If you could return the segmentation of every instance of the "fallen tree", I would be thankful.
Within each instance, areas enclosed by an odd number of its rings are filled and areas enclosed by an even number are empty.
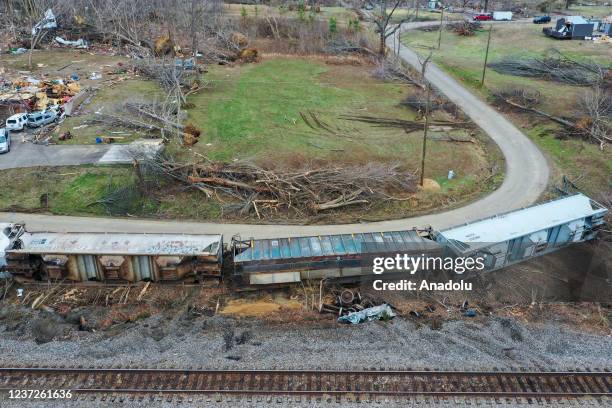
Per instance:
[[[598,143],[601,150],[608,144],[612,142],[612,96],[599,86],[586,91],[575,112],[576,118],[564,118],[550,114],[536,107],[541,99],[538,91],[521,88],[510,88],[496,92],[492,95],[497,101],[517,109],[537,114],[561,125],[569,131],[569,135],[581,137]]]
[[[182,135],[184,129],[183,125],[179,123],[178,118],[179,110],[176,103],[167,99],[165,102],[143,102],[129,101],[117,107],[114,111],[107,113],[98,112],[86,123],[101,125],[107,128],[117,128],[130,129],[141,132],[145,132],[151,137],[160,137],[166,140],[173,136],[178,136]]]
[[[344,115],[339,118],[347,120],[356,121],[370,124],[377,127],[386,127],[399,128],[409,132],[415,131],[423,129],[424,123],[420,121],[414,121],[391,118],[385,118],[362,115],[358,116]],[[430,127],[451,128],[469,128],[473,127],[473,124],[468,122],[456,122],[440,120],[433,121],[434,120],[428,122]]]
[[[267,169],[248,161],[222,162],[215,162],[205,159],[195,163],[175,162],[172,158],[159,157],[144,162],[145,167],[151,171],[179,181],[204,193],[207,197],[223,203],[222,207],[225,212],[237,212],[242,215],[254,212],[259,219],[282,212],[293,213],[300,215],[313,215],[323,211],[358,205],[374,205],[390,200],[402,200],[415,191],[415,172],[402,169],[396,164],[369,163],[365,165],[353,165],[316,167],[308,165],[292,170]]]
[[[558,51],[554,50],[543,58],[525,58],[507,57],[498,62],[487,64],[490,68],[499,73],[508,75],[537,78],[564,83],[572,85],[579,85],[583,86],[594,85],[602,82],[611,68],[593,62],[583,61],[578,61]]]

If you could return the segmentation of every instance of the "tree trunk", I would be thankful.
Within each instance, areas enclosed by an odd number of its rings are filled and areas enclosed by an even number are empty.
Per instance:
[[[384,57],[386,53],[385,34],[383,30],[380,35],[379,54],[380,56]]]

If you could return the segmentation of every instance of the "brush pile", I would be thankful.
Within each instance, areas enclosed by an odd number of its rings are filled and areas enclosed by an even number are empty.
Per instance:
[[[264,168],[248,161],[220,162],[205,161],[197,163],[178,163],[166,158],[159,157],[147,162],[146,166],[157,173],[179,181],[203,192],[208,198],[212,198],[224,203],[223,208],[224,212],[237,212],[243,216],[253,212],[260,218],[275,216],[282,212],[297,214],[303,216],[348,206],[365,205],[373,205],[387,200],[400,199],[415,191],[416,179],[414,172],[403,170],[397,165],[392,164],[370,163],[360,166],[355,165],[318,167],[305,165],[297,170],[273,170]]]
[[[171,101],[159,102],[129,101],[115,108],[112,112],[104,113],[99,111],[86,123],[100,125],[110,129],[114,128],[129,129],[140,132],[146,132],[148,137],[160,137],[164,139],[168,139],[173,136],[182,136],[183,128],[178,119],[178,106]]]
[[[443,96],[434,93],[431,98],[429,108],[431,113],[432,112],[440,110],[448,113],[455,117],[459,117],[461,110],[452,102],[447,99]],[[424,92],[418,92],[410,95],[400,102],[400,105],[405,106],[415,111],[421,115],[425,114],[427,102],[426,96]]]
[[[584,62],[573,59],[559,52],[555,52],[543,58],[524,58],[508,57],[498,62],[488,64],[489,67],[499,73],[516,76],[538,78],[572,85],[589,86],[602,82],[610,68],[591,62]]]
[[[464,21],[447,24],[447,30],[451,31],[460,36],[472,36],[476,34],[476,32],[482,29],[482,24],[477,21],[469,21]]]

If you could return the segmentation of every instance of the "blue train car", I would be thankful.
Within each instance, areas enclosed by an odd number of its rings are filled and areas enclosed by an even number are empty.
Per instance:
[[[302,280],[328,278],[357,280],[361,276],[372,273],[361,267],[364,257],[374,253],[412,253],[416,255],[437,253],[441,255],[442,249],[438,244],[427,237],[428,233],[424,231],[408,230],[402,231],[332,235],[239,241],[233,242],[234,279],[241,285],[262,285],[298,282]]]
[[[484,256],[487,270],[494,270],[538,256],[552,252],[571,244],[594,239],[598,231],[604,224],[604,218],[607,212],[606,208],[583,194],[577,194],[570,196],[539,204],[433,233],[433,236],[439,244],[443,245],[449,255],[465,257]]]

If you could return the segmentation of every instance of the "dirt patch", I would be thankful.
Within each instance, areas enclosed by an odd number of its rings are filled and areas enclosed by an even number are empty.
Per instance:
[[[442,190],[441,189],[441,187],[439,183],[433,179],[425,178],[423,182],[422,190],[426,191],[430,191],[434,192]]]
[[[265,317],[279,312],[284,309],[291,310],[299,310],[302,308],[302,304],[295,300],[291,300],[273,299],[269,298],[267,299],[253,300],[237,299],[229,301],[225,307],[221,310],[220,314],[227,315],[232,315],[238,317],[254,317],[265,318]]]

